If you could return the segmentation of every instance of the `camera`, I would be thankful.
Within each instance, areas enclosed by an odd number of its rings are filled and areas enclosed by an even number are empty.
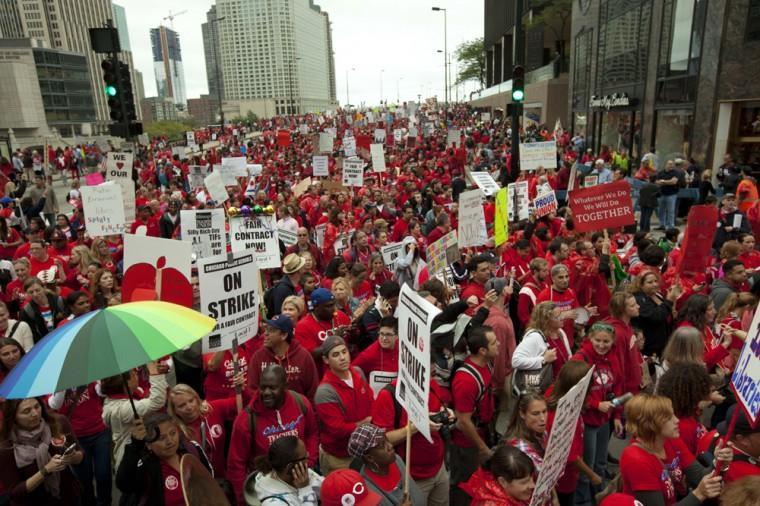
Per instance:
[[[430,421],[441,425],[439,432],[440,436],[444,441],[448,441],[451,436],[450,431],[450,427],[454,423],[449,419],[449,415],[447,411],[441,411],[429,416]]]

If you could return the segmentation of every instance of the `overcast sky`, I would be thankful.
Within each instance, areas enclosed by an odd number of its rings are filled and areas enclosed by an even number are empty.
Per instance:
[[[401,100],[416,100],[418,94],[426,97],[437,95],[442,98],[444,85],[443,56],[435,51],[444,47],[444,21],[442,12],[432,12],[432,5],[447,8],[448,26],[448,49],[451,54],[459,43],[483,35],[483,1],[475,0],[314,0],[330,15],[335,56],[337,94],[341,104],[346,102],[346,69],[356,68],[347,75],[351,103],[375,104],[379,101],[382,69],[383,97],[394,102],[397,96],[397,86]],[[146,96],[156,96],[156,87],[151,54],[149,30],[163,23],[171,27],[169,20],[162,21],[163,17],[186,10],[174,20],[174,28],[180,36],[188,99],[207,93],[207,82],[201,30],[207,11],[215,2],[211,0],[117,0],[126,10],[130,41],[136,66],[143,74]],[[472,83],[460,89],[460,97],[479,87]],[[452,79],[457,68],[452,55],[451,73]],[[452,88],[452,99],[456,96]]]

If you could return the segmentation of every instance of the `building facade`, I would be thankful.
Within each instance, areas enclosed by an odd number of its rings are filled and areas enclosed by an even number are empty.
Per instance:
[[[176,105],[172,99],[168,97],[146,97],[141,105],[143,118],[143,122],[147,124],[152,122],[168,120],[171,121],[175,121],[179,119]]]
[[[217,0],[216,7],[219,18],[219,42],[225,101],[229,102],[274,101],[276,114],[293,114],[328,110],[336,107],[335,80],[329,17],[311,0],[282,0],[275,2],[264,0],[252,0],[245,2],[234,0]]]
[[[218,116],[218,101],[216,95],[202,95],[198,98],[190,99],[187,102],[188,114],[196,120],[200,126],[205,126],[218,123],[217,114]]]
[[[201,25],[208,87],[209,95],[219,98],[221,90],[221,98],[224,99],[224,94],[223,79],[220,64],[219,47],[220,43],[219,38],[216,10],[216,6],[213,4],[207,13],[207,22]]]
[[[180,110],[184,110],[186,106],[186,91],[179,35],[169,28],[161,26],[150,30],[154,69],[158,96],[164,98],[171,98]]]
[[[635,160],[651,148],[655,149],[660,159],[693,158],[701,165],[715,170],[726,152],[745,163],[760,160],[760,9],[758,0],[586,0],[573,3],[569,105],[572,115],[572,131],[587,136],[591,147],[598,150],[603,144],[614,149],[626,149]]]
[[[524,53],[520,59],[525,70],[525,97],[523,103],[523,125],[530,123],[548,124],[553,127],[558,118],[564,126],[568,118],[567,101],[568,84],[567,67],[571,14],[568,8],[566,20],[556,16],[544,23],[524,23]],[[476,107],[487,108],[503,112],[511,102],[512,72],[515,63],[514,52],[515,0],[484,0],[485,88],[471,95],[470,104]],[[541,12],[532,8],[530,0],[525,0],[523,19],[539,18]]]
[[[37,46],[83,54],[87,60],[90,86],[93,92],[96,115],[96,120],[91,126],[92,133],[106,132],[110,122],[109,111],[105,94],[98,92],[103,86],[101,63],[103,56],[91,50],[88,30],[92,27],[103,27],[107,19],[124,20],[119,22],[126,27],[126,18],[116,14],[110,0],[3,0],[0,4],[0,38],[22,38],[37,39],[41,41]],[[132,82],[135,82],[134,67],[131,51],[122,49],[119,58],[129,65],[132,73]],[[139,116],[139,100],[136,104]]]

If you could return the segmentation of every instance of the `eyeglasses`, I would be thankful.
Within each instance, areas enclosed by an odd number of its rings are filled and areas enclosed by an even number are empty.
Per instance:
[[[394,333],[387,333],[381,332],[377,335],[380,337],[389,338],[395,337],[397,335]]]

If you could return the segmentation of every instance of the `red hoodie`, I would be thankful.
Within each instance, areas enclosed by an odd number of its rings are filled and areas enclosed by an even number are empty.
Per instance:
[[[373,400],[372,391],[360,369],[352,367],[350,370],[353,387],[349,386],[345,381],[337,377],[331,370],[327,369],[315,395],[315,404],[320,426],[320,443],[323,449],[331,455],[343,458],[348,457],[347,447],[350,436],[357,426],[356,422],[370,416]]]
[[[598,427],[609,422],[614,412],[616,418],[620,418],[620,413],[615,410],[611,410],[603,414],[598,408],[601,402],[611,400],[610,398],[619,396],[623,393],[622,388],[624,377],[621,367],[618,361],[614,344],[611,350],[605,355],[599,355],[593,348],[592,344],[589,340],[585,340],[580,349],[571,359],[579,360],[595,366],[582,414],[584,424],[593,427]]]
[[[200,416],[194,421],[187,425],[191,433],[188,438],[200,445],[205,441],[205,445],[203,449],[210,461],[216,478],[224,478],[226,473],[226,467],[224,446],[225,442],[225,424],[234,420],[237,414],[237,406],[235,397],[224,398],[208,402],[211,408],[209,414]],[[205,433],[200,433],[202,428]]]
[[[315,467],[318,456],[318,434],[316,418],[311,403],[301,395],[305,411],[304,415],[295,398],[296,392],[286,392],[284,405],[279,409],[269,409],[264,406],[257,392],[249,406],[238,414],[234,421],[228,453],[227,468],[227,477],[239,499],[243,498],[242,490],[245,479],[253,469],[253,457],[260,455],[266,455],[271,444],[280,437],[293,435],[304,441],[309,457],[309,467]],[[250,417],[248,409],[255,413],[255,434],[252,438],[250,427]]]
[[[381,347],[378,339],[364,350],[353,360],[352,365],[361,369],[367,377],[372,371],[394,372],[398,372],[398,348],[396,344],[392,349],[387,350]]]
[[[309,352],[293,339],[284,358],[277,357],[268,347],[263,346],[252,355],[248,366],[248,385],[253,390],[257,390],[262,371],[269,365],[279,365],[284,368],[287,376],[287,387],[313,400],[319,381],[318,371],[313,358]]]
[[[635,341],[635,335],[632,327],[621,320],[613,317],[608,317],[604,321],[614,327],[615,335],[615,341],[614,352],[616,353],[618,361],[624,373],[622,392],[630,392],[635,395],[639,393],[642,379],[642,368],[643,358],[639,349]]]

